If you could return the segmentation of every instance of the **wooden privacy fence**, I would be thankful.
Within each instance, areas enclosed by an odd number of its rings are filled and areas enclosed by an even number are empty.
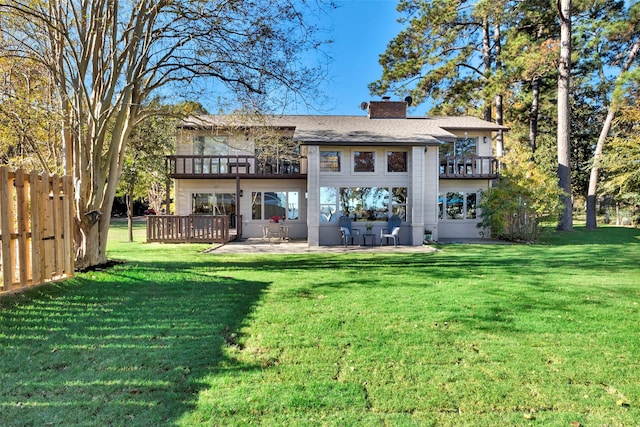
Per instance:
[[[73,185],[70,177],[42,175],[32,172],[28,174],[21,170],[13,171],[6,167],[0,167],[0,216],[1,260],[0,268],[3,280],[0,293],[16,291],[55,280],[59,280],[73,276],[74,266],[73,237]]]
[[[186,216],[164,215],[147,216],[147,242],[198,243],[228,243],[235,235],[232,236],[230,232],[231,219],[229,215],[222,215],[218,216],[210,215],[192,215]]]

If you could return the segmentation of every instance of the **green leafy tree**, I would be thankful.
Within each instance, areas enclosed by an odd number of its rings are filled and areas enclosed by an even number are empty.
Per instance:
[[[613,122],[617,132],[608,144],[609,149],[602,155],[602,165],[606,172],[607,178],[599,193],[613,195],[616,200],[631,205],[640,206],[640,107],[634,105],[621,108],[620,116]]]
[[[613,122],[620,109],[624,104],[621,100],[625,97],[627,82],[633,79],[634,74],[638,74],[637,59],[640,49],[640,3],[632,4],[628,10],[624,10],[623,2],[616,2],[618,6],[615,10],[606,10],[606,15],[599,21],[600,25],[591,32],[598,35],[593,43],[593,51],[599,52],[592,61],[595,77],[590,80],[595,81],[597,85],[596,91],[602,95],[601,105],[605,111],[600,129],[590,165],[590,172],[586,194],[586,229],[593,229],[597,227],[596,214],[596,205],[598,189],[600,182],[600,163],[604,150],[604,146],[611,131]]]
[[[479,203],[481,220],[479,227],[490,229],[492,236],[502,239],[517,241],[536,241],[540,234],[543,222],[557,219],[562,210],[561,197],[563,193],[553,176],[538,166],[533,157],[531,151],[528,147],[520,149],[512,149],[503,157],[504,164],[499,180],[495,186],[484,192]]]
[[[429,99],[435,100],[439,109],[446,113],[468,113],[480,110],[485,119],[490,120],[493,93],[488,90],[488,79],[494,72],[496,49],[500,44],[499,26],[505,1],[482,1],[473,4],[460,0],[401,0],[396,8],[402,16],[399,21],[407,26],[389,44],[386,51],[380,57],[379,61],[383,68],[382,77],[369,85],[371,92],[377,94],[392,92],[403,94],[409,93],[417,104]],[[493,29],[499,32],[495,37]]]
[[[326,72],[322,66],[313,66],[308,52],[320,52],[316,29],[308,18],[322,8],[326,1],[308,2],[284,0],[229,1],[225,0],[179,0],[175,1],[123,0],[51,0],[44,2],[11,0],[0,3],[0,37],[8,55],[33,59],[51,73],[60,114],[66,173],[75,177],[75,235],[76,267],[82,268],[106,262],[106,247],[110,213],[125,158],[125,148],[130,135],[137,124],[157,113],[148,107],[150,98],[174,92],[196,100],[198,96],[211,96],[210,87],[214,84],[229,91],[239,102],[260,110],[282,106],[282,102],[304,95],[313,96]]]
[[[53,96],[54,87],[50,74],[42,64],[26,58],[9,58],[1,56],[2,49],[0,48],[0,163],[13,167],[53,174],[62,174],[63,170],[60,131],[60,124],[56,101]]]
[[[129,241],[133,241],[133,209],[134,201],[140,199],[147,200],[151,206],[157,213],[161,213],[161,205],[169,180],[166,169],[165,156],[173,152],[177,120],[171,116],[158,115],[147,118],[136,126],[129,137],[117,194],[125,197],[127,207],[128,231]]]
[[[527,0],[490,2],[480,1],[406,0],[399,3],[400,22],[407,26],[390,43],[380,58],[382,77],[369,86],[373,93],[382,94],[392,91],[401,94],[410,93],[416,103],[427,101],[433,102],[432,114],[469,114],[488,117],[487,108],[492,97],[497,122],[502,116],[511,129],[509,139],[511,146],[527,142],[533,151],[544,150],[539,157],[550,163],[543,168],[553,167],[566,190],[581,199],[589,193],[587,207],[591,206],[598,173],[598,159],[615,113],[614,93],[625,94],[617,80],[627,81],[625,66],[634,69],[640,5],[636,2],[601,0],[578,0],[550,3],[546,0]],[[558,228],[572,229],[572,196],[564,199],[566,209]],[[502,155],[503,146],[499,137],[495,153]],[[552,148],[556,156],[547,156]],[[500,113],[503,104],[510,106]]]
[[[510,141],[527,142],[534,153],[538,147],[539,134],[546,135],[549,131],[546,127],[551,123],[555,124],[557,111],[552,101],[556,97],[557,81],[557,66],[559,53],[557,13],[546,0],[525,0],[511,5],[504,32],[505,38],[500,60],[504,67],[503,83],[510,107],[506,112],[508,121],[515,129],[510,134]]]

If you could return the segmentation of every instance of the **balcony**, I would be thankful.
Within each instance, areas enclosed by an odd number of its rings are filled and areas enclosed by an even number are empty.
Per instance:
[[[261,159],[254,156],[239,155],[233,156],[176,155],[167,157],[167,166],[170,177],[175,179],[196,178],[267,178],[306,178],[307,172],[307,159],[303,157],[295,160],[283,159]]]
[[[492,179],[498,177],[499,169],[499,159],[495,157],[483,157],[479,156],[459,157],[447,157],[441,156],[440,161],[439,172],[440,178],[461,179],[468,179],[481,178]]]

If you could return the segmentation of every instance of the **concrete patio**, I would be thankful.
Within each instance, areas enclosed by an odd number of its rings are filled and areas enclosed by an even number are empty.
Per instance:
[[[346,247],[342,245],[328,246],[308,246],[307,240],[296,240],[286,241],[272,240],[271,242],[265,239],[255,238],[249,238],[230,242],[225,245],[215,244],[206,252],[218,254],[234,254],[238,253],[253,254],[291,254],[314,253],[382,253],[386,252],[405,253],[429,253],[437,251],[436,244],[419,246],[399,245],[395,247],[392,245],[375,245],[371,246],[355,245],[351,245]],[[507,243],[489,239],[456,239],[454,240],[447,240],[438,242],[438,244],[496,244]]]

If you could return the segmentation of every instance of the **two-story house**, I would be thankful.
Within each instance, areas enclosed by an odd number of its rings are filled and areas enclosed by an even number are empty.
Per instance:
[[[407,103],[386,100],[368,102],[366,116],[295,115],[244,119],[236,116],[195,116],[183,121],[177,133],[177,154],[168,158],[170,176],[174,179],[174,214],[179,216],[206,215],[230,215],[232,226],[244,237],[262,237],[265,224],[275,217],[286,222],[290,238],[307,239],[310,246],[340,244],[338,218],[343,215],[351,217],[355,228],[363,230],[368,223],[377,234],[392,214],[402,217],[400,244],[421,246],[425,229],[432,230],[434,239],[480,237],[478,204],[481,191],[489,188],[498,171],[498,159],[492,155],[495,134],[508,128],[471,117],[406,117]]]

